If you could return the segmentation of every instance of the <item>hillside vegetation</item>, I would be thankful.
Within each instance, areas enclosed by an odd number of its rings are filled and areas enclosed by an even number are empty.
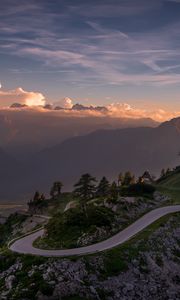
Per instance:
[[[178,204],[180,203],[180,167],[177,167],[173,170],[169,171],[157,181],[157,186],[156,186],[159,191],[162,192],[167,195],[171,198],[171,203]]]
[[[167,299],[178,299],[179,291],[179,231],[178,227],[179,221],[179,214],[173,214],[164,217],[148,227],[148,228],[123,245],[100,254],[96,254],[85,257],[70,258],[66,259],[60,258],[44,258],[40,257],[16,254],[4,251],[0,257],[0,292],[3,298],[9,300],[21,300],[25,299],[30,300],[39,300],[46,299],[53,300],[60,299],[64,300],[85,299],[93,300],[95,299],[110,300],[127,299],[131,300],[136,299],[158,300]]]
[[[120,173],[118,177],[118,182],[114,182],[110,183],[104,175],[99,182],[89,174],[83,174],[74,186],[74,190],[68,195],[69,202],[74,204],[74,208],[67,204],[64,211],[58,209],[57,211],[53,210],[53,214],[45,228],[45,235],[34,242],[35,247],[46,249],[58,249],[79,247],[89,245],[106,239],[124,228],[138,218],[143,214],[152,209],[162,205],[168,198],[160,197],[155,193],[156,188],[152,184],[153,180],[147,171],[141,177],[136,180],[134,175],[127,171],[125,174]],[[37,208],[48,205],[56,200],[60,202],[65,198],[61,192],[62,182],[55,182],[51,191],[52,200],[45,200],[39,192],[36,192],[34,198],[29,203],[30,211],[36,211]],[[149,184],[143,180],[148,179]]]
[[[99,182],[89,174],[84,174],[74,186],[74,190],[70,193],[65,193],[61,191],[63,184],[59,181],[55,181],[50,191],[50,195],[47,200],[43,193],[36,192],[34,196],[28,203],[29,211],[26,216],[16,214],[9,217],[6,223],[0,226],[0,293],[4,300],[17,300],[30,299],[40,300],[45,299],[54,300],[59,299],[66,300],[95,299],[110,300],[126,299],[130,300],[137,299],[157,300],[166,299],[178,299],[179,291],[179,217],[178,213],[163,217],[122,245],[104,252],[83,257],[72,257],[67,259],[59,258],[45,258],[28,255],[22,255],[10,252],[7,248],[8,239],[25,228],[36,225],[32,218],[37,218],[39,214],[49,214],[53,216],[45,226],[45,234],[43,238],[35,242],[36,246],[51,249],[59,248],[79,247],[97,242],[110,236],[121,230],[148,211],[161,206],[178,202],[180,172],[177,168],[171,171],[162,172],[162,176],[155,182],[147,171],[137,180],[134,175],[129,172],[119,174],[116,182],[109,182],[104,176]],[[165,195],[170,195],[172,200],[158,191],[165,191]]]

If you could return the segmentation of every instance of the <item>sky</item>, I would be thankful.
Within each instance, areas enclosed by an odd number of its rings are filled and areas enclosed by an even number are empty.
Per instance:
[[[113,103],[127,103],[137,109],[162,109],[173,112],[180,112],[180,0],[61,0],[1,0],[0,19],[0,80],[1,84],[0,95],[0,105],[5,106],[21,98],[28,97],[28,104],[56,103],[65,97],[73,98],[74,103],[79,102],[85,105],[103,105],[107,106]]]

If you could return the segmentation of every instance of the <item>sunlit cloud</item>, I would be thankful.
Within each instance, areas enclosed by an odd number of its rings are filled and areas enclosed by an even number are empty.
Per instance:
[[[153,110],[149,109],[144,109],[133,107],[130,105],[126,103],[112,103],[105,108],[109,109],[105,112],[96,110],[97,109],[91,110],[93,109],[81,110],[74,110],[69,107],[65,107],[65,105],[64,104],[64,109],[58,110],[53,110],[45,109],[41,106],[31,106],[23,108],[18,108],[14,110],[17,110],[28,111],[46,114],[57,117],[62,118],[67,118],[67,120],[70,118],[85,118],[94,117],[101,118],[105,117],[116,118],[141,119],[143,119],[150,118],[158,122],[163,122],[167,120],[169,120],[176,117],[180,117],[180,111],[170,111],[159,108]]]
[[[133,119],[146,118],[150,118],[155,120],[159,122],[161,122],[172,119],[172,118],[179,117],[180,115],[180,111],[175,112],[167,111],[163,109],[159,108],[153,110],[147,109],[135,108],[130,105],[126,103],[113,103],[108,106],[108,109],[111,115],[114,117],[133,118]]]
[[[174,118],[180,116],[180,111],[169,111],[162,108],[152,109],[144,109],[132,106],[127,103],[119,102],[113,102],[108,105],[104,105],[101,110],[97,107],[89,106],[74,110],[73,105],[76,104],[73,100],[67,97],[59,100],[52,103],[52,108],[50,109],[44,105],[49,102],[45,98],[42,93],[38,92],[28,92],[20,88],[16,88],[18,89],[7,91],[0,89],[0,108],[6,109],[28,111],[36,112],[41,113],[47,113],[56,116],[69,118],[70,117],[96,117],[127,118],[135,119],[146,118],[150,118],[160,122]],[[18,103],[12,108],[10,108],[13,103]],[[21,105],[26,105],[25,107],[21,107]],[[61,109],[57,111],[57,107]],[[110,97],[109,100],[110,103]]]
[[[66,97],[62,99],[58,101],[57,101],[54,103],[54,107],[61,107],[67,109],[71,109],[73,105],[73,100],[67,97]]]
[[[69,94],[76,97],[82,92],[82,97],[86,97],[85,93],[91,93],[94,87],[93,104],[100,94],[100,99],[106,98],[107,89],[111,90],[110,94],[114,94],[114,98],[122,97],[126,94],[125,99],[132,99],[133,88],[136,92],[138,87],[143,93],[142,98],[146,98],[150,87],[153,91],[157,91],[157,101],[167,100],[167,88],[176,90],[176,100],[172,101],[172,106],[177,100],[180,81],[180,45],[179,41],[180,27],[178,12],[178,7],[179,0],[129,0],[125,1],[99,0],[89,2],[81,1],[63,1],[59,4],[52,2],[50,6],[48,1],[37,1],[33,0],[26,6],[22,0],[15,4],[14,0],[2,0],[0,15],[0,30],[1,40],[0,51],[6,62],[2,64],[2,75],[12,78],[12,84],[21,86],[20,76],[24,76],[31,85],[46,91],[58,100],[59,86],[63,95]],[[43,105],[45,102],[42,97],[36,93],[35,98],[33,94],[25,103],[32,105]],[[73,104],[61,100],[56,104],[65,108],[71,108]],[[30,97],[22,93],[22,97]],[[120,92],[123,86],[123,93]],[[47,82],[42,84],[43,80]]]
[[[1,89],[0,92],[0,107],[6,107],[10,106],[14,103],[18,103],[23,105],[34,106],[44,105],[45,103],[45,99],[42,93],[36,92],[30,92],[23,90],[20,86],[19,88],[12,90],[5,90]]]

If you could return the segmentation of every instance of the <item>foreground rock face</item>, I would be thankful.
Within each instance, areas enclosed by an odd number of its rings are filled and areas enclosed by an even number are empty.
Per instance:
[[[67,299],[72,296],[78,295],[79,299],[83,299],[132,300],[136,299],[153,300],[179,300],[180,290],[180,276],[179,272],[180,266],[180,261],[179,257],[180,249],[180,230],[178,223],[180,219],[177,214],[163,223],[164,225],[157,228],[149,237],[143,236],[131,242],[126,249],[116,253],[116,250],[107,254],[101,254],[74,260],[66,259],[43,259],[43,261],[36,259],[29,264],[29,258],[19,256],[12,265],[3,271],[0,271],[0,299],[7,299],[11,300],[15,299],[22,300],[24,299],[51,300]],[[122,267],[119,256],[120,255],[123,263],[126,262],[126,268]],[[111,269],[114,263],[115,258],[115,269]],[[5,260],[5,256],[1,259]]]

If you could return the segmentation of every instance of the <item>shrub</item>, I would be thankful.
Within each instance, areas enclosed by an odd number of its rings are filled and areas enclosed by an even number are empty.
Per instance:
[[[93,207],[90,207],[87,213],[88,217],[88,222],[89,226],[95,225],[99,227],[104,226],[110,226],[114,217],[112,211],[107,208],[103,207],[97,207],[91,206]]]
[[[53,287],[45,282],[42,282],[40,285],[40,291],[41,291],[43,295],[50,296],[53,294]]]
[[[121,193],[124,197],[126,195],[129,196],[137,196],[150,195],[154,193],[156,189],[155,188],[153,185],[144,183],[135,183],[137,184],[133,184],[127,187],[122,189],[121,192]]]

